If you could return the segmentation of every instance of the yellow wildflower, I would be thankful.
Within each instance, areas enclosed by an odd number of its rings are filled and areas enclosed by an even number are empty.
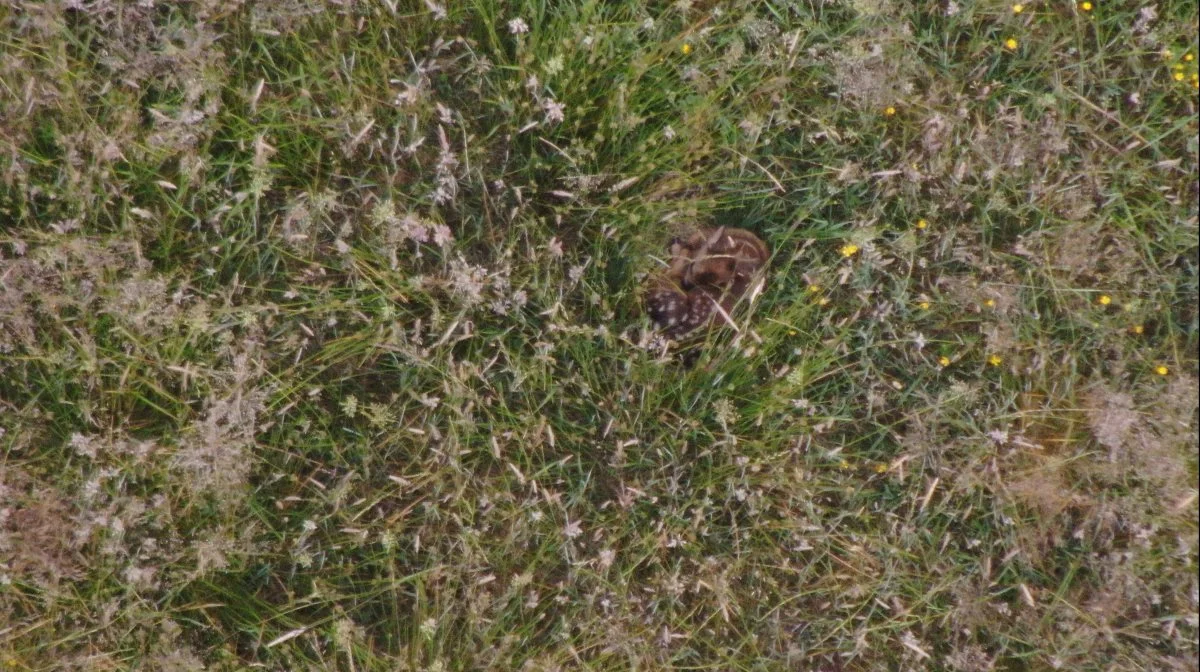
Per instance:
[[[915,225],[917,229],[922,230],[926,229],[928,226],[927,220],[923,219],[918,219]]]
[[[1007,49],[1011,50],[1015,50],[1018,48],[1019,44],[1015,38],[1010,37],[1005,40],[1004,44]]]
[[[1155,369],[1156,373],[1161,376],[1165,376],[1169,374],[1169,369],[1167,366],[1159,364]]]
[[[927,301],[922,301],[918,303],[918,307],[922,310],[929,310],[931,304]]]
[[[1085,1],[1080,3],[1079,6],[1080,9],[1085,12],[1090,12],[1093,8],[1092,2]]]
[[[1144,332],[1144,325],[1139,324],[1132,327],[1133,333],[1137,335],[1142,335]]]
[[[1098,303],[1105,306],[1109,305],[1113,302],[1111,296],[1105,294],[1101,294],[1098,299]]]
[[[852,256],[859,251],[860,247],[855,244],[849,243],[840,247],[840,252],[843,256],[848,258]]]
[[[1184,54],[1183,59],[1184,61],[1189,62],[1193,61],[1195,56],[1191,53],[1189,52]]]
[[[997,367],[1003,362],[1003,358],[996,354],[992,354],[988,359],[988,363],[992,366]]]
[[[1173,74],[1174,80],[1182,82],[1186,78],[1183,72],[1178,71]]]
[[[997,302],[993,299],[989,298],[984,301],[984,306],[990,308],[991,308],[995,307],[996,303]]]
[[[827,306],[830,302],[830,298],[822,296],[818,301],[818,305],[824,307],[822,306]]]
[[[885,473],[889,470],[889,466],[885,463],[879,463],[875,465],[874,470],[877,474],[881,474]]]
[[[944,367],[949,366],[951,362],[950,358],[946,356],[941,356],[938,360],[939,366]]]
[[[1023,4],[1019,3],[1011,5],[1011,11],[1015,14],[1019,14],[1023,12],[1025,8]]]
[[[884,113],[885,116],[894,116],[896,113],[896,108],[893,106],[889,106],[885,108]]]
[[[693,48],[689,43],[684,43],[681,48],[682,55],[688,55],[692,52]]]

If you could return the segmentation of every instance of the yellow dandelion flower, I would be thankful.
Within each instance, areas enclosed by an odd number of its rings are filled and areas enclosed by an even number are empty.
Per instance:
[[[1142,335],[1145,329],[1143,325],[1139,324],[1132,327],[1132,332],[1137,335]]]
[[[885,116],[894,116],[896,113],[896,108],[893,106],[889,106],[885,108],[884,113]]]
[[[1192,53],[1188,52],[1183,55],[1183,60],[1187,62],[1190,62],[1194,60],[1194,56]]]
[[[993,299],[989,298],[984,301],[984,306],[990,308],[994,308],[997,302]]]
[[[926,301],[922,301],[918,303],[918,307],[922,310],[929,310],[930,306],[931,306],[930,302]]]
[[[831,301],[828,297],[821,297],[818,301],[818,305],[823,307],[828,305]]]
[[[1165,376],[1169,374],[1169,368],[1164,365],[1157,365],[1154,372],[1161,376]]]
[[[1092,2],[1084,1],[1079,4],[1080,9],[1085,12],[1090,12],[1093,8]]]
[[[1003,361],[1003,358],[996,354],[992,354],[994,355],[989,356],[988,361],[989,364],[994,367],[998,367]]]
[[[918,219],[915,225],[917,229],[922,230],[926,229],[928,226],[927,220],[923,219]]]
[[[1103,294],[1098,297],[1098,303],[1105,306],[1109,305],[1113,302],[1111,296]]]
[[[881,474],[885,473],[889,470],[889,466],[885,463],[879,463],[875,465],[874,470],[877,474]]]
[[[1011,6],[1011,10],[1013,14],[1021,14],[1025,9],[1024,5],[1020,3],[1016,3]]]
[[[1173,80],[1183,82],[1185,78],[1184,72],[1175,72],[1173,75]]]
[[[681,47],[681,53],[684,55],[689,55],[693,49],[692,45],[688,43],[684,43]]]
[[[844,245],[839,250],[842,256],[849,258],[858,252],[860,248],[856,245],[852,243]]]
[[[1004,44],[1007,49],[1011,50],[1015,50],[1019,47],[1019,42],[1014,38],[1010,37],[1005,40]]]
[[[939,366],[944,367],[949,366],[951,362],[950,358],[946,356],[941,356],[938,360]]]

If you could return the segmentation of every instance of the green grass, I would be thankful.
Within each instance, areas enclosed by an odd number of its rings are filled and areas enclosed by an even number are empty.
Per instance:
[[[0,669],[687,670],[1187,670],[1198,656],[1197,503],[1197,13],[1195,3],[1098,1],[1089,13],[1068,2],[962,2],[473,3],[418,2],[272,3],[28,3],[0,8]],[[774,251],[765,292],[727,328],[667,347],[642,314],[639,289],[674,235],[711,224],[749,227]]]

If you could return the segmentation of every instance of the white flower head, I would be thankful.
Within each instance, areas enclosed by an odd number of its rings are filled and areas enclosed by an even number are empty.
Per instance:
[[[917,350],[921,350],[927,345],[927,341],[923,334],[918,332],[913,334],[912,339],[915,346]]]
[[[442,224],[434,226],[432,237],[435,244],[442,248],[447,247],[454,239],[453,233],[449,227]]]
[[[545,122],[549,124],[561,123],[564,119],[565,106],[549,98],[542,100],[542,105],[545,112]]]
[[[435,20],[443,20],[447,18],[448,14],[444,6],[440,4],[433,2],[430,0],[423,0],[426,7],[431,13]]]
[[[510,34],[515,35],[524,34],[529,32],[529,26],[522,18],[515,18],[507,22],[507,26]]]

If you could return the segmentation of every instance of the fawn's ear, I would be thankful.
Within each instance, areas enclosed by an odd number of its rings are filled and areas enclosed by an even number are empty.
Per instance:
[[[725,235],[726,230],[726,226],[721,226],[712,231],[705,242],[705,248],[715,248]]]

